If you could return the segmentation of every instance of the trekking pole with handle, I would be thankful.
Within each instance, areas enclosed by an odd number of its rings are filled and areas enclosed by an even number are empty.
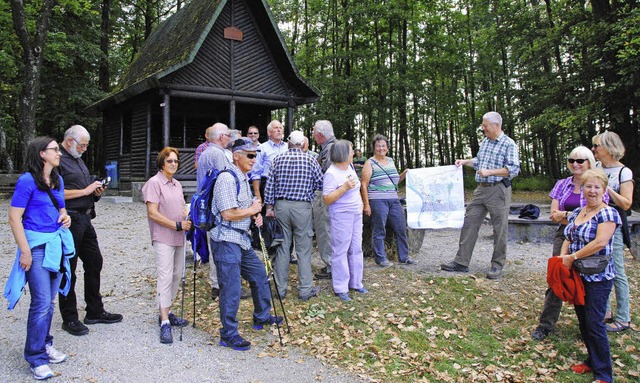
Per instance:
[[[265,265],[268,281],[272,280],[275,288],[275,294],[277,297],[281,308],[283,313],[283,317],[287,328],[287,333],[290,334],[290,328],[288,320],[281,296],[278,289],[277,283],[273,274],[273,270],[267,249],[263,239],[262,232],[260,227],[258,227],[258,233],[260,241],[261,248]],[[280,331],[280,325],[276,323],[280,340],[280,344],[283,345],[282,337]],[[274,293],[271,287],[271,285],[269,282],[269,287],[272,298],[272,302],[274,299]],[[277,318],[276,306],[274,302],[273,307]]]
[[[186,231],[185,233],[183,247],[183,265],[182,282],[182,286],[181,309],[181,319],[185,320],[184,319],[184,313],[185,291],[185,286],[186,264],[186,241],[187,243],[186,235]],[[180,326],[180,335],[179,340],[182,341],[183,335],[183,326]],[[194,297],[194,302],[195,300],[195,295]]]

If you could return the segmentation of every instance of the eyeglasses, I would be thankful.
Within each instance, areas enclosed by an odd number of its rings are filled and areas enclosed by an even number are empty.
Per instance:
[[[88,143],[86,144],[82,144],[76,140],[76,139],[72,137],[72,138],[81,149],[85,149],[88,148],[89,144]]]
[[[578,164],[582,164],[586,161],[588,160],[586,159],[577,159],[569,158],[568,161],[570,164],[574,164],[572,163],[577,162]]]
[[[231,134],[229,133],[222,133],[221,136],[231,137]]]
[[[591,146],[595,149],[596,149],[602,145],[598,144],[594,144]]]
[[[50,150],[54,150],[55,152],[60,153],[61,151],[60,147],[58,146],[54,147],[48,147],[42,150],[45,151]]]
[[[174,163],[177,164],[179,163],[179,160],[175,159],[167,159],[164,161],[170,164]]]
[[[258,132],[248,132],[247,135],[257,135],[260,133]]]

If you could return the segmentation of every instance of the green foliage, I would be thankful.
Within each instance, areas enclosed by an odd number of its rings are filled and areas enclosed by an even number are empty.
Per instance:
[[[533,176],[523,177],[517,176],[519,177],[514,178],[512,184],[513,190],[536,191],[550,191],[556,181],[547,176]]]

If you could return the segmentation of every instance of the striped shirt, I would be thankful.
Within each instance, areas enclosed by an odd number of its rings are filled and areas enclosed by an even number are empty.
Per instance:
[[[280,199],[309,202],[313,201],[315,195],[314,190],[322,190],[323,179],[321,169],[318,163],[309,153],[305,153],[300,149],[293,148],[275,157],[271,165],[270,175],[265,188],[265,198],[264,202],[269,205],[273,205],[275,200]]]
[[[613,221],[618,228],[621,224],[621,220],[617,211],[613,207],[606,206],[600,210],[597,214],[588,221],[576,226],[575,221],[582,209],[577,209],[573,211],[569,218],[569,222],[565,229],[565,238],[570,241],[569,249],[570,253],[574,253],[584,247],[596,238],[598,224],[610,221]],[[603,273],[586,275],[587,274],[580,274],[587,282],[600,282],[603,280],[611,280],[616,276],[613,261],[610,259],[609,263]],[[611,256],[613,249],[613,235],[604,248],[593,255],[604,255]]]
[[[369,158],[372,168],[372,175],[367,189],[369,200],[392,199],[398,199],[397,186],[400,179],[397,169],[392,158],[386,157],[388,163],[384,165],[374,159],[374,157]]]
[[[485,137],[481,144],[480,149],[477,155],[473,160],[473,165],[476,170],[485,169],[494,169],[507,168],[509,172],[508,178],[512,179],[517,176],[520,170],[519,149],[513,140],[502,132],[495,140]],[[476,182],[487,182],[489,183],[501,181],[505,177],[499,176],[480,177],[476,172],[475,178]]]

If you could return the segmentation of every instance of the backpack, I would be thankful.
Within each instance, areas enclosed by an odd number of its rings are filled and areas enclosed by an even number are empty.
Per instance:
[[[219,176],[224,172],[230,173],[235,179],[236,183],[237,195],[239,195],[240,189],[240,184],[237,175],[232,171],[228,169],[220,170],[212,168],[207,173],[200,186],[200,192],[193,195],[190,205],[190,218],[194,226],[199,229],[204,231],[208,231],[215,226],[215,218],[212,212],[212,200],[215,183]]]

